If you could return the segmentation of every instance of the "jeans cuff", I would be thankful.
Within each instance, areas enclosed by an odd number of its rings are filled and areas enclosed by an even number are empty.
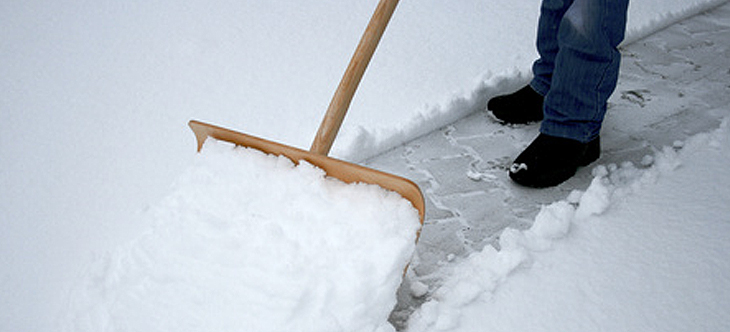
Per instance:
[[[541,124],[540,129],[540,133],[555,137],[560,137],[575,140],[584,143],[590,142],[599,136],[601,124],[587,123],[563,123],[552,121],[545,119]]]

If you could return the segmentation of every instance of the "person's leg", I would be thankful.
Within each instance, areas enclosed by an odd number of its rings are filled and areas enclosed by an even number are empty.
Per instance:
[[[533,78],[530,84],[513,93],[496,97],[489,100],[487,107],[498,120],[511,124],[520,124],[540,121],[543,119],[544,97],[549,90],[555,61],[558,51],[558,28],[564,15],[574,0],[543,0],[538,25],[536,45],[540,58],[533,63]]]
[[[541,5],[540,14],[538,25],[536,45],[540,58],[533,63],[532,70],[534,76],[529,85],[542,96],[546,95],[550,89],[556,59],[559,49],[558,34],[561,23],[566,12],[570,7],[574,0],[543,0]]]
[[[550,72],[550,56],[555,50],[553,44],[544,44],[541,59],[536,65],[533,87],[547,89],[544,102],[544,117],[540,130],[541,134],[515,159],[509,174],[516,183],[532,187],[546,187],[558,185],[574,175],[578,167],[587,165],[598,159],[600,152],[599,132],[606,110],[606,104],[617,83],[620,57],[617,47],[624,37],[628,0],[574,0],[564,15],[557,29],[557,51],[554,58],[554,66]]]
[[[554,68],[544,103],[544,119],[541,125],[540,132],[547,135],[571,139],[586,143],[598,137],[606,110],[607,100],[616,87],[621,56],[617,47],[624,37],[628,0],[574,0],[564,15],[558,27],[557,42],[558,50],[554,59]],[[547,48],[552,52],[552,44],[548,44]]]

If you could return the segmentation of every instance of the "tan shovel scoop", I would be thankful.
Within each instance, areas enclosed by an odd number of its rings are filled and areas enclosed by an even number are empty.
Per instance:
[[[336,159],[327,156],[338,132],[357,87],[397,4],[398,0],[381,0],[378,5],[368,25],[333,97],[313,143],[309,151],[304,150],[270,141],[242,133],[193,120],[188,123],[196,136],[199,152],[208,137],[259,150],[269,154],[286,156],[297,164],[299,160],[304,160],[324,170],[327,175],[348,183],[355,183],[359,182],[377,185],[385,189],[397,192],[406,199],[418,210],[421,224],[423,224],[425,209],[424,198],[418,186],[410,180],[394,175]]]

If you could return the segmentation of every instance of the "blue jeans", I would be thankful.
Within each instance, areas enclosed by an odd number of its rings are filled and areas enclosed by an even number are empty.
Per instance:
[[[586,143],[598,137],[606,111],[608,99],[616,87],[621,56],[617,47],[624,37],[628,4],[629,0],[543,0],[538,27],[537,47],[540,57],[533,65],[534,77],[530,84],[536,91],[545,97],[544,108],[544,119],[541,125],[540,132],[548,135],[573,139]]]

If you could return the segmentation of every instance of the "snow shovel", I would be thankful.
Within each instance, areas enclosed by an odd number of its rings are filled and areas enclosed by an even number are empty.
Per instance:
[[[398,0],[381,0],[378,5],[333,96],[329,106],[309,151],[285,145],[202,122],[191,120],[189,125],[195,134],[199,152],[208,137],[259,150],[268,154],[285,156],[297,163],[304,160],[324,170],[328,176],[338,179],[347,183],[355,183],[359,182],[377,185],[385,189],[396,192],[409,201],[418,210],[421,225],[424,221],[425,207],[424,198],[418,186],[408,179],[333,158],[327,156],[338,132],[357,87],[397,4]]]

